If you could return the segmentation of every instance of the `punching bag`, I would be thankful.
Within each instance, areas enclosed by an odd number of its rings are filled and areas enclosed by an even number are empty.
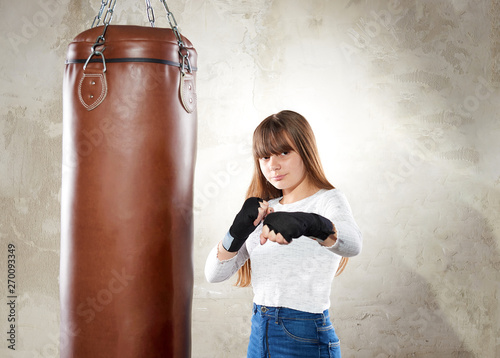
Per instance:
[[[193,180],[196,145],[196,95],[195,88],[196,52],[189,40],[180,34],[164,1],[172,28],[109,25],[116,1],[111,0],[102,26],[96,26],[78,35],[69,45],[63,82],[63,164],[61,202],[61,249],[60,282],[61,315],[60,354],[62,358],[116,358],[191,357],[191,313],[193,282],[192,247],[193,235],[192,222]]]

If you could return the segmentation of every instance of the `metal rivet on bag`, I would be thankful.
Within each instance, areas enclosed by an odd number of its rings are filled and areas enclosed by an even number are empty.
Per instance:
[[[190,84],[188,87],[190,91],[192,87],[192,86]]]
[[[92,80],[91,85],[95,85],[96,83],[97,82],[93,81]]]
[[[90,95],[91,100],[93,98],[95,97],[92,95]]]
[[[190,97],[189,102],[192,103],[193,101],[192,97],[191,99]]]

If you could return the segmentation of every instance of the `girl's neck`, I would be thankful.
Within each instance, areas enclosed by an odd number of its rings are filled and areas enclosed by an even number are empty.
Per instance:
[[[316,193],[320,188],[313,184],[306,178],[295,188],[286,190],[285,188],[283,191],[283,197],[279,202],[282,204],[288,204],[293,203],[308,197]]]

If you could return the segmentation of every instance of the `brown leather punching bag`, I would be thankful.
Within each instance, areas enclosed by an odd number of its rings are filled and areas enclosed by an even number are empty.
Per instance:
[[[62,358],[115,358],[191,357],[191,312],[193,281],[192,248],[192,224],[193,180],[196,145],[196,99],[195,86],[196,52],[189,40],[179,34],[176,24],[171,29],[139,26],[109,25],[115,2],[111,0],[103,26],[94,27],[78,35],[69,46],[63,83],[63,148],[61,260],[60,272],[61,322],[60,353]],[[168,12],[171,25],[171,14],[163,1]]]

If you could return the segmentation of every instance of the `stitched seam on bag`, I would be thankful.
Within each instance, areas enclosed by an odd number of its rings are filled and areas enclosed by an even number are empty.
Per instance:
[[[89,111],[95,109],[102,101],[106,95],[107,93],[107,85],[106,80],[104,74],[84,74],[80,82],[79,87],[79,99],[83,106]],[[82,88],[84,79],[88,77],[96,77],[100,78],[101,84],[101,91],[100,95],[93,103],[89,105],[84,101],[82,93]]]
[[[101,79],[102,84],[101,87],[101,94],[97,100],[96,99],[95,105],[91,108],[93,109],[97,107],[103,100],[107,93],[107,86],[106,79],[104,74],[100,74],[99,76]]]
[[[181,76],[181,100],[183,105],[185,109],[188,113],[192,113],[194,110],[196,106],[196,90],[194,82],[195,81],[191,78],[187,79],[183,76]],[[191,91],[187,88],[191,83],[192,87],[192,97],[193,101],[192,104],[189,103],[188,98],[191,93]],[[187,87],[186,82],[189,82]]]

